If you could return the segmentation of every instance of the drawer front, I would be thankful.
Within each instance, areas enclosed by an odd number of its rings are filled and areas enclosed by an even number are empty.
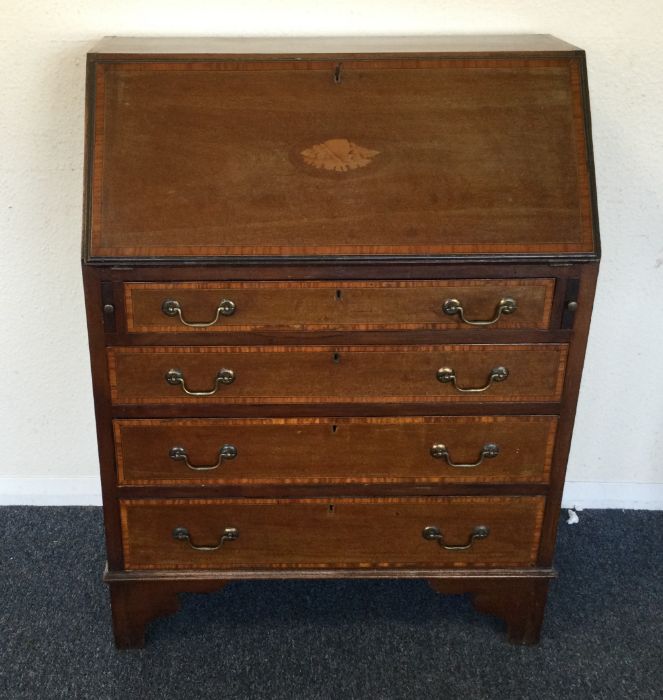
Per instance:
[[[261,484],[387,483],[400,481],[428,483],[544,483],[548,479],[557,424],[556,416],[451,416],[447,417],[246,419],[138,420],[115,420],[114,428],[119,484],[136,485],[204,483]]]
[[[339,282],[295,282],[177,283],[128,283],[124,284],[127,331],[131,333],[152,332],[209,332],[271,330],[337,330],[471,328],[548,329],[554,290],[554,279],[484,280]]]
[[[567,351],[567,344],[524,344],[518,345],[362,346],[326,347],[318,346],[182,347],[120,347],[107,349],[112,399],[115,404],[212,403],[235,404],[260,402],[282,404],[343,402],[356,404],[376,402],[556,402],[561,396]]]
[[[125,563],[126,569],[204,569],[314,567],[493,567],[534,565],[538,547],[545,499],[541,496],[523,497],[461,497],[362,499],[304,499],[122,500],[121,507]],[[428,531],[428,539],[424,537],[424,528],[435,528]],[[446,549],[441,545],[467,549]]]

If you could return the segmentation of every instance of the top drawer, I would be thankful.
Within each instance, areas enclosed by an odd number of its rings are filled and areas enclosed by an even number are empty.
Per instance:
[[[323,330],[345,330],[486,329],[495,328],[518,329],[548,329],[555,286],[555,279],[518,279],[514,280],[485,279],[481,280],[327,282],[268,282],[124,283],[127,332],[132,333],[155,332],[161,333],[272,330],[306,331]]]
[[[582,58],[548,53],[527,56],[413,57],[358,55],[353,57],[207,56],[203,61],[171,56],[103,60],[100,56],[90,62],[88,118],[89,138],[86,234],[88,260],[241,256],[476,256],[496,255],[558,257],[595,254]]]

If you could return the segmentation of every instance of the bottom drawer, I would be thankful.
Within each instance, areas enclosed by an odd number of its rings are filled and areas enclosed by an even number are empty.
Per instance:
[[[545,498],[541,496],[509,496],[505,497],[477,497],[290,499],[127,499],[121,501],[124,557],[126,569],[246,569],[259,568],[484,567],[528,566],[534,564],[539,543]]]

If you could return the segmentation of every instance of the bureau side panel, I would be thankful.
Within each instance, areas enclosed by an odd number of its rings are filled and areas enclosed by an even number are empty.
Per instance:
[[[567,301],[567,304],[575,299],[578,305],[574,314],[572,334],[572,338],[569,348],[560,417],[551,476],[550,489],[547,500],[538,561],[539,566],[551,566],[553,561],[559,517],[575,416],[593,305],[599,264],[587,264],[580,269],[577,294]]]
[[[107,549],[108,565],[111,570],[120,570],[123,566],[123,555],[121,546],[120,523],[118,503],[115,496],[116,482],[115,460],[110,391],[105,343],[106,333],[110,314],[104,314],[104,306],[108,304],[114,306],[109,298],[105,299],[100,272],[94,268],[83,265],[83,276],[94,401],[98,449],[104,509],[104,523]]]

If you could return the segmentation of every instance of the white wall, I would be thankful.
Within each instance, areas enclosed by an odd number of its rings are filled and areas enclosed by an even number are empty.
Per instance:
[[[495,33],[551,33],[586,49],[588,57],[600,215],[604,257],[570,463],[567,502],[594,505],[663,507],[663,212],[663,54],[660,35],[663,19],[661,0],[462,0],[452,3],[435,0],[336,0],[324,3],[307,0],[190,0],[186,3],[163,0],[2,0],[0,7],[0,349],[0,503],[98,502],[97,464],[79,261],[82,184],[84,71],[86,51],[103,35],[288,35]]]

